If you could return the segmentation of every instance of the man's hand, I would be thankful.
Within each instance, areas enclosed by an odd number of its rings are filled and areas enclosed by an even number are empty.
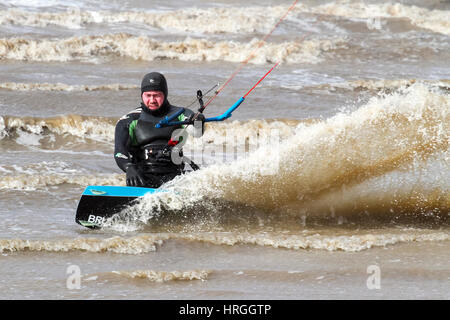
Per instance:
[[[126,174],[126,182],[127,186],[131,186],[140,187],[144,186],[144,180],[140,174],[136,166],[134,165],[130,165],[127,167]]]

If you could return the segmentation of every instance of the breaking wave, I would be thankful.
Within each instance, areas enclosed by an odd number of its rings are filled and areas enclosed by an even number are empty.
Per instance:
[[[30,191],[44,188],[50,186],[55,186],[63,184],[74,184],[82,186],[93,185],[125,185],[125,180],[124,175],[118,174],[109,174],[105,175],[93,174],[51,174],[48,173],[44,174],[27,174],[5,175],[0,175],[0,189],[23,190]]]
[[[276,6],[269,9],[262,7],[251,7],[244,10],[240,8],[216,8],[206,9],[190,8],[182,10],[167,12],[122,12],[118,13],[103,11],[91,11],[69,10],[65,12],[30,12],[14,9],[0,11],[0,24],[10,24],[40,27],[45,27],[53,25],[74,29],[82,28],[92,24],[111,24],[124,23],[141,24],[160,29],[171,31],[195,32],[200,33],[245,33],[266,32],[286,11],[288,7]]]
[[[67,115],[48,118],[28,117],[20,117],[8,116],[0,117],[0,138],[12,137],[21,132],[28,132],[42,137],[49,132],[54,133],[61,136],[69,134],[78,137],[111,142],[114,138],[114,130],[117,119],[102,117],[74,115]]]
[[[41,138],[50,133],[56,134],[61,136],[69,134],[76,137],[113,143],[115,126],[118,118],[112,118],[92,116],[70,115],[47,118],[5,116],[0,118],[0,137],[7,138],[14,138],[21,132],[25,132],[34,134]],[[198,143],[215,144],[222,144],[224,143],[237,144],[245,143],[245,138],[241,140],[237,141],[228,138],[233,137],[237,135],[241,137],[252,137],[256,134],[261,135],[268,134],[273,130],[277,130],[282,138],[284,139],[292,135],[295,131],[296,126],[302,124],[306,125],[313,122],[313,120],[268,119],[266,120],[252,120],[242,121],[236,120],[218,123],[212,125],[206,124],[205,128],[205,133]],[[190,146],[189,140],[186,146]]]
[[[163,271],[145,270],[138,270],[134,271],[112,271],[111,274],[112,275],[118,276],[131,279],[143,279],[148,281],[160,283],[170,281],[183,281],[202,280],[206,280],[211,272],[204,270],[182,271],[175,271],[167,272]]]
[[[356,2],[338,1],[322,5],[304,9],[313,13],[337,16],[351,18],[401,18],[408,19],[413,25],[436,32],[448,35],[450,34],[450,15],[449,11],[443,10],[431,10],[415,6],[410,6],[398,3],[372,4],[368,4],[361,2]]]
[[[91,85],[69,85],[61,83],[25,83],[7,82],[5,83],[0,83],[0,89],[15,91],[65,91],[69,92],[86,91],[117,91],[124,90],[139,89],[139,86],[134,85],[120,84]]]
[[[208,8],[209,9],[191,8],[167,12],[119,12],[97,11],[84,11],[73,9],[63,12],[31,12],[15,9],[0,11],[0,24],[10,24],[40,27],[46,27],[52,25],[74,29],[84,28],[92,24],[99,24],[136,23],[168,31],[206,33],[243,33],[252,34],[257,32],[266,33],[287,10],[288,6],[248,7]],[[298,14],[303,13],[309,13],[361,19],[376,18],[398,18],[407,19],[411,24],[425,29],[444,34],[450,34],[450,19],[448,11],[442,10],[431,10],[424,8],[397,3],[369,4],[361,2],[335,1],[324,5],[312,6],[305,4],[298,4],[291,13],[287,16],[287,20],[299,19]]]
[[[98,253],[101,252],[109,252],[125,254],[139,254],[151,252],[156,250],[157,245],[161,244],[162,242],[154,237],[150,236],[142,236],[133,238],[114,237],[106,239],[90,238],[67,239],[46,241],[42,240],[4,239],[0,240],[0,252],[40,251],[47,252],[60,252],[81,251]]]
[[[388,80],[382,79],[376,80],[362,79],[360,80],[352,80],[344,82],[329,83],[310,86],[292,85],[281,85],[281,87],[294,90],[309,89],[327,89],[331,91],[342,90],[360,91],[364,90],[376,92],[380,92],[393,91],[404,87],[408,87],[416,83],[422,83],[431,87],[436,87],[450,92],[450,80],[446,79],[436,80],[410,79],[392,79]],[[138,85],[122,84],[88,85],[71,85],[60,83],[28,83],[6,82],[0,84],[0,89],[14,91],[52,91],[61,92],[106,91],[136,90],[140,88]]]
[[[285,235],[266,233],[253,234],[249,233],[222,233],[218,232],[198,233],[166,233],[138,236],[127,238],[118,236],[106,239],[84,238],[46,241],[42,240],[0,239],[0,253],[29,251],[38,252],[60,252],[81,251],[97,253],[111,252],[116,253],[137,255],[156,251],[165,241],[174,240],[203,242],[218,245],[232,246],[243,245],[250,245],[295,250],[305,250],[310,249],[332,251],[359,252],[373,248],[412,242],[449,241],[450,235],[445,232],[421,231],[402,232],[378,234],[342,235],[329,236],[317,234],[307,235]],[[144,278],[152,280],[188,279],[192,277],[203,280],[209,274],[203,270],[197,273],[155,273],[151,271],[136,271],[134,272],[116,272],[120,275],[131,278]]]
[[[0,39],[0,60],[11,60],[57,62],[80,61],[97,63],[104,59],[116,57],[128,58],[138,60],[151,61],[165,59],[174,59],[184,61],[217,61],[240,62],[252,54],[259,41],[255,39],[245,43],[230,41],[213,41],[202,39],[194,39],[188,38],[182,41],[167,42],[156,40],[143,36],[134,36],[129,34],[122,33],[97,36],[85,36],[54,40],[50,39],[35,40],[24,38],[7,38]],[[322,61],[324,54],[347,45],[344,39],[310,39],[312,40],[293,41],[278,43],[269,43],[260,48],[258,56],[252,59],[249,63],[260,64],[277,62],[292,63],[318,63]]]

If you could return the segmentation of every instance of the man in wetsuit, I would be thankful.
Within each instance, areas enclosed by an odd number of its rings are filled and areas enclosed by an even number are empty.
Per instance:
[[[172,152],[178,152],[178,156],[182,159],[182,151],[178,148],[171,148],[167,145],[175,131],[183,126],[171,126],[158,128],[154,127],[158,122],[167,116],[173,115],[182,108],[171,105],[168,100],[168,90],[166,78],[161,73],[153,72],[144,76],[141,85],[141,106],[119,119],[115,129],[115,146],[114,157],[117,164],[126,174],[126,180],[127,186],[158,188],[164,183],[173,179],[184,172],[184,162],[177,164],[173,161]],[[178,122],[194,118],[194,111],[185,108],[178,118]],[[204,117],[200,112],[196,117],[196,121],[201,121],[201,134],[203,134]]]

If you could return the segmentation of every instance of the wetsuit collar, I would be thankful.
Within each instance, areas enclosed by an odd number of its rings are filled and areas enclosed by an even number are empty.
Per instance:
[[[163,104],[159,109],[154,111],[149,109],[142,101],[141,103],[141,107],[143,111],[144,112],[151,115],[156,117],[160,117],[165,115],[169,112],[170,106],[170,104],[166,98]]]

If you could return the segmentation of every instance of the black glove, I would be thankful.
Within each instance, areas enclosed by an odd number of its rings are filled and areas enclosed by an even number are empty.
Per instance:
[[[127,186],[131,186],[140,187],[144,186],[144,180],[139,172],[138,168],[134,165],[131,165],[127,167],[126,176],[126,182]]]

